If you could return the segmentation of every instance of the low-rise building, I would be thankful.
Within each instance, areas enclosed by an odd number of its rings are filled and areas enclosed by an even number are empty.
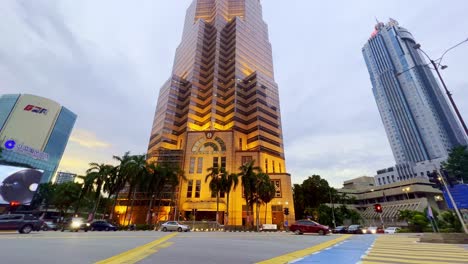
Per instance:
[[[366,225],[381,225],[381,220],[387,225],[407,225],[399,219],[399,211],[406,210],[424,211],[429,206],[438,211],[447,207],[441,191],[432,187],[428,180],[420,177],[392,183],[381,186],[374,186],[373,177],[360,177],[355,179],[349,180],[344,182],[344,187],[338,190],[339,193],[345,193],[350,197],[354,197],[354,204],[352,205],[362,216]],[[382,210],[381,214],[374,211],[374,204],[381,204]]]

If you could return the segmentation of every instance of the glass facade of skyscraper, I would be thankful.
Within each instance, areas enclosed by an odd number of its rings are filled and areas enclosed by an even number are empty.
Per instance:
[[[183,182],[179,194],[179,207],[181,215],[186,215],[196,208],[200,217],[212,218],[216,207],[205,179],[207,168],[217,166],[224,167],[230,172],[238,172],[239,167],[247,161],[252,160],[277,183],[278,195],[274,202],[278,206],[267,210],[269,223],[274,222],[279,225],[285,220],[283,214],[279,214],[277,209],[289,204],[292,220],[294,215],[290,175],[286,173],[283,145],[278,87],[274,79],[272,55],[272,48],[268,38],[268,28],[262,17],[262,8],[259,0],[195,0],[188,9],[181,43],[177,49],[171,78],[164,84],[160,90],[148,151],[150,160],[162,160],[169,153],[180,152],[179,161],[188,178],[188,182]],[[229,224],[240,225],[246,221],[245,202],[238,187],[229,203]],[[223,198],[221,211],[228,215],[226,202]]]
[[[408,30],[400,26],[397,21],[391,19],[387,24],[381,23],[377,24],[374,31],[362,50],[369,72],[375,98],[397,165],[398,175],[420,176],[419,172],[413,172],[412,168],[418,163],[431,160],[438,160],[446,158],[454,146],[467,144],[467,139],[436,79],[420,52],[414,48],[416,41]]]
[[[4,150],[2,153],[2,160],[10,164],[24,165],[44,171],[42,182],[49,182],[56,171],[59,164],[76,120],[77,116],[69,110],[48,99],[31,95],[2,95],[0,98],[0,140],[1,146]]]

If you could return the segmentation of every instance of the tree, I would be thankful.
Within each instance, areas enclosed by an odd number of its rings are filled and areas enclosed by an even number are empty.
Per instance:
[[[230,215],[229,208],[230,194],[231,190],[235,190],[239,182],[239,176],[238,174],[226,172],[222,174],[222,181],[221,188],[222,186],[222,191],[226,193],[226,220],[226,226],[229,222],[229,213]]]
[[[302,184],[294,184],[293,191],[293,196],[296,216],[298,219],[307,217],[308,212],[310,216],[310,211],[315,211],[321,204],[326,203],[330,203],[330,195],[337,192],[334,189],[330,187],[327,181],[323,179],[318,175],[312,175],[307,178]]]
[[[219,223],[219,218],[218,214],[219,210],[219,200],[220,192],[222,189],[222,183],[221,174],[226,173],[223,168],[220,169],[216,167],[211,167],[207,169],[208,173],[205,178],[205,182],[207,182],[209,178],[210,179],[209,186],[210,190],[216,197],[216,222]]]
[[[125,152],[123,156],[113,156],[113,160],[114,159],[120,163],[112,169],[110,175],[109,184],[105,189],[109,194],[109,199],[113,193],[115,195],[112,204],[111,212],[109,218],[113,219],[114,210],[120,191],[124,188],[127,183],[127,179],[129,178],[128,174],[128,167],[127,165],[131,159],[130,152]]]
[[[268,205],[268,203],[275,198],[276,192],[275,186],[273,182],[271,180],[268,175],[265,174],[267,177],[262,176],[263,181],[262,182],[258,189],[259,196],[261,201],[265,204],[265,224],[266,224]]]
[[[38,188],[33,200],[32,199],[31,205],[33,208],[37,208],[41,206],[43,206],[46,212],[53,201],[55,196],[56,190],[57,185],[56,185],[49,182],[47,183],[41,183]]]
[[[53,199],[52,201],[56,208],[60,211],[62,215],[75,203],[76,203],[80,195],[81,188],[81,184],[76,183],[72,182],[68,182],[56,185],[55,196],[54,194]]]
[[[459,146],[452,149],[446,162],[442,163],[442,167],[447,171],[448,175],[448,181],[451,182],[455,181],[468,182],[468,151],[467,146]]]
[[[131,157],[127,164],[127,182],[129,186],[129,193],[127,198],[127,202],[130,201],[130,218],[128,223],[129,225],[132,215],[133,211],[133,207],[136,193],[138,188],[141,188],[141,180],[145,178],[145,174],[147,173],[146,166],[146,155],[136,155]],[[126,220],[128,211],[127,209],[125,212],[124,225]],[[127,206],[128,209],[128,203]]]
[[[93,218],[99,205],[100,200],[101,196],[101,192],[113,168],[113,166],[105,164],[99,164],[94,162],[89,164],[91,167],[87,171],[87,176],[85,180],[88,184],[95,187],[95,195],[94,200],[95,204],[92,211]]]
[[[155,163],[147,164],[147,172],[142,182],[145,187],[144,190],[148,195],[150,202],[148,207],[146,220],[146,224],[150,224],[151,214],[153,207],[153,201],[156,196],[159,200],[164,188],[164,187],[168,181],[167,174],[167,170],[160,166]]]
[[[239,168],[240,172],[239,174],[241,178],[243,189],[243,194],[246,201],[247,211],[247,225],[252,227],[252,217],[251,213],[253,212],[253,204],[255,203],[255,199],[257,178],[257,173],[261,172],[261,168],[254,166],[254,160],[251,161],[246,163]]]
[[[399,213],[399,219],[404,220],[408,223],[408,226],[411,231],[416,232],[421,232],[429,225],[429,221],[425,214],[423,212],[407,210],[401,210]]]

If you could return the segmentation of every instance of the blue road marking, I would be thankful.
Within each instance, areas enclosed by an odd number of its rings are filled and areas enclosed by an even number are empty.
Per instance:
[[[376,235],[355,235],[350,238],[329,248],[320,251],[293,262],[295,264],[323,263],[343,264],[358,263],[372,245],[377,237]]]

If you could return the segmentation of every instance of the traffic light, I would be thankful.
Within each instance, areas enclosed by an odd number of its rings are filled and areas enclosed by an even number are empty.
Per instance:
[[[285,215],[289,215],[289,208],[284,208],[284,213]]]
[[[431,183],[433,187],[441,190],[443,189],[443,185],[442,180],[438,174],[437,171],[433,171],[433,172],[427,174],[430,183]]]
[[[378,213],[382,213],[382,206],[379,204],[374,204],[374,211]]]

